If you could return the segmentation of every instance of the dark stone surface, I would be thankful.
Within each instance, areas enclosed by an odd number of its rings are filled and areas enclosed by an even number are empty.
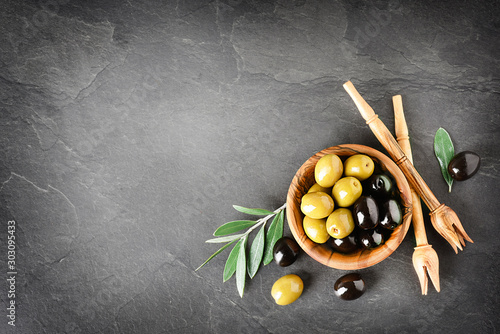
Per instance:
[[[2,0],[0,19],[0,252],[2,317],[0,331],[6,333],[498,333],[500,256],[499,159],[500,126],[499,7],[495,1],[316,1],[85,1],[63,0],[24,1]],[[324,148],[343,143],[360,143],[382,150],[341,85],[350,79],[390,129],[394,127],[391,96],[402,94],[413,147],[415,164],[440,201],[454,208],[474,242],[457,255],[425,218],[428,237],[440,258],[441,293],[429,286],[429,294],[423,297],[411,261],[415,239],[411,230],[397,251],[380,264],[360,271],[368,288],[360,299],[346,303],[333,294],[334,281],[347,272],[322,266],[303,254],[295,264],[284,269],[272,264],[261,268],[254,279],[248,279],[244,299],[238,296],[234,278],[224,284],[221,277],[228,250],[199,271],[194,271],[218,246],[204,243],[221,223],[247,217],[233,210],[232,204],[273,209],[283,205],[292,175],[309,156]],[[472,179],[455,185],[449,194],[433,152],[433,137],[439,126],[449,130],[457,151],[472,150],[482,157],[482,167]],[[284,308],[275,305],[269,293],[274,280],[289,272],[301,275],[306,289],[298,301]],[[8,297],[8,223],[16,220],[16,271],[15,298]],[[6,309],[12,299],[16,302],[16,327],[9,326]]]

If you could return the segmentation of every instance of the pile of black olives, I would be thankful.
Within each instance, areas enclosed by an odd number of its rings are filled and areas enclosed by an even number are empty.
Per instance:
[[[322,157],[315,166],[315,178],[316,182],[302,198],[301,205],[301,210],[304,215],[303,226],[305,232],[309,238],[316,243],[329,245],[335,250],[342,253],[351,253],[361,249],[371,249],[381,245],[389,238],[393,230],[397,228],[402,222],[403,216],[399,200],[399,193],[393,177],[387,173],[367,155],[359,154],[351,156],[344,160],[334,154],[329,154]]]

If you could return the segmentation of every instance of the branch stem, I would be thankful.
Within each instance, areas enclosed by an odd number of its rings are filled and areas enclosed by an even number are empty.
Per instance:
[[[273,210],[273,214],[271,214],[257,220],[257,224],[254,225],[250,228],[244,234],[240,239],[241,239],[246,235],[250,234],[253,230],[264,224],[271,218],[277,214],[281,211],[286,208],[286,204],[285,202],[282,206],[274,211]]]

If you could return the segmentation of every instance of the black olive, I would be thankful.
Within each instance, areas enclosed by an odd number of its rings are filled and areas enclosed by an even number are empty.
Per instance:
[[[358,230],[358,241],[362,248],[367,249],[375,248],[375,247],[379,246],[385,242],[385,235],[379,231],[378,229],[364,230],[360,230],[362,229]]]
[[[461,181],[466,180],[473,176],[478,170],[480,166],[480,157],[476,153],[469,151],[465,151],[459,153],[453,157],[448,166],[448,171],[450,175],[453,179],[457,181]]]
[[[384,228],[379,225],[376,229],[377,231],[383,235],[383,239],[385,243],[391,236],[393,232],[393,230],[388,229]]]
[[[273,257],[275,262],[280,266],[285,267],[290,265],[295,262],[298,256],[300,249],[299,245],[297,243],[294,239],[287,237],[281,237],[275,244],[273,251]]]
[[[357,237],[355,233],[351,233],[350,235],[341,239],[331,238],[331,246],[337,251],[345,254],[354,252],[358,249]]]
[[[390,199],[380,204],[379,208],[380,216],[380,226],[390,230],[394,230],[398,226],[401,224],[403,215],[402,216],[402,211],[400,206],[398,202],[394,199]]]
[[[377,174],[370,177],[367,181],[366,187],[368,192],[373,196],[379,198],[386,198],[391,196],[394,190],[394,183],[388,175],[382,174]]]
[[[356,225],[363,229],[373,229],[378,225],[379,221],[379,211],[377,203],[371,196],[362,196],[354,203],[353,210],[353,215],[354,221]]]
[[[344,300],[353,300],[358,298],[365,292],[366,288],[365,284],[361,276],[357,273],[351,273],[345,275],[341,277],[335,282],[334,287],[335,294],[340,298]]]

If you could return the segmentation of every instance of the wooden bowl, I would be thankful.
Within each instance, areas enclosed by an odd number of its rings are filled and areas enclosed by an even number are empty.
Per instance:
[[[391,159],[382,153],[372,148],[363,145],[345,144],[324,149],[307,160],[296,173],[290,185],[287,197],[287,218],[290,229],[295,239],[303,250],[316,261],[333,268],[347,270],[355,270],[369,267],[378,263],[386,258],[395,251],[405,237],[411,222],[412,206],[410,187],[403,173]],[[396,181],[401,199],[400,203],[403,213],[403,222],[393,232],[390,237],[384,244],[373,249],[359,250],[355,253],[345,254],[334,251],[328,244],[318,244],[309,239],[303,230],[303,214],[300,209],[301,198],[315,182],[314,169],[318,159],[327,154],[336,154],[342,158],[357,154],[364,154],[369,156],[386,172],[392,175]]]

